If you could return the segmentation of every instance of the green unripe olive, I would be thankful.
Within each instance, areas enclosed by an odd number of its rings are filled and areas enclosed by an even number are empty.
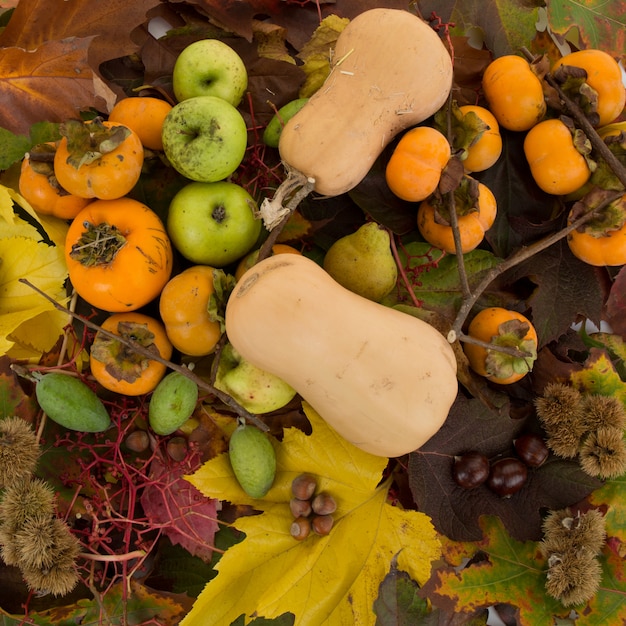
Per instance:
[[[237,428],[231,436],[229,446],[229,458],[234,473],[240,485],[247,495],[254,498],[262,498],[269,490],[274,482],[276,471],[276,458],[273,446],[267,435],[254,426],[242,425]]]
[[[103,432],[111,425],[110,417],[105,407],[94,391],[78,378],[68,375],[55,372],[51,372],[40,377],[35,388],[36,397],[40,407],[51,419],[67,429],[84,432]]]
[[[151,396],[148,409],[150,426],[157,435],[168,435],[174,432],[186,422],[194,412],[198,399],[198,388],[195,382],[178,372],[174,371],[165,376],[158,384]]]
[[[291,101],[280,108],[270,121],[266,127],[263,134],[263,142],[270,147],[277,148],[282,130],[284,126],[307,102],[309,98],[300,98]]]

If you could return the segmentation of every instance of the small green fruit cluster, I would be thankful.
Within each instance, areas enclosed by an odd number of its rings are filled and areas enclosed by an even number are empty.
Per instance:
[[[316,534],[322,536],[329,534],[334,524],[333,513],[337,510],[337,505],[333,496],[326,492],[317,492],[317,482],[314,476],[305,473],[298,476],[292,482],[292,497],[289,504],[290,510],[294,517],[290,530],[291,535],[298,541],[306,539],[312,531]]]

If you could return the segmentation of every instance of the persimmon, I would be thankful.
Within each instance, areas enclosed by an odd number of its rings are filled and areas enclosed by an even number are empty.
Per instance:
[[[222,334],[220,322],[211,315],[209,308],[210,301],[215,292],[214,281],[215,269],[209,266],[196,265],[186,269],[169,280],[161,292],[159,303],[159,311],[169,339],[175,348],[188,356],[202,356],[210,354],[214,349]]]
[[[578,229],[573,231],[568,235],[567,240],[570,249],[575,256],[587,264],[594,266],[618,266],[626,264],[626,194],[603,209],[596,212],[595,216]],[[571,209],[568,219],[569,224],[577,218],[576,209]]]
[[[523,150],[534,180],[541,189],[547,193],[558,195],[563,195],[571,193],[583,186],[590,178],[591,172],[586,155],[591,151],[591,147],[584,133],[569,127],[563,120],[554,118],[541,121],[529,130],[524,140]]]
[[[259,250],[253,250],[240,260],[235,271],[235,279],[239,280],[243,274],[255,264],[258,258]],[[271,252],[271,256],[278,254],[301,254],[301,252],[292,246],[285,244],[277,243],[272,246]]]
[[[96,200],[87,205],[73,220],[67,232],[65,246],[65,257],[71,282],[79,296],[94,307],[111,312],[132,311],[144,306],[157,297],[169,279],[172,271],[173,257],[172,247],[164,226],[157,214],[144,204],[129,198],[122,198],[114,200]]]
[[[530,320],[518,312],[501,307],[490,307],[482,310],[474,316],[469,325],[467,335],[471,338],[500,347],[517,350],[521,353],[517,356],[495,349],[491,349],[469,342],[463,342],[463,349],[473,371],[491,381],[503,385],[510,384],[518,381],[531,371],[537,356],[538,339],[536,329]]]
[[[501,155],[503,145],[498,122],[496,118],[487,108],[476,105],[464,105],[458,108],[465,121],[470,114],[476,115],[479,121],[483,126],[475,138],[466,149],[463,164],[465,171],[469,173],[483,171],[495,164]]]
[[[123,125],[133,130],[138,136],[144,146],[152,150],[163,151],[162,134],[163,121],[173,106],[163,99],[145,96],[122,98],[115,104],[108,117],[109,122]]]
[[[547,109],[541,81],[527,60],[517,55],[512,54],[502,56],[495,59],[488,65],[483,74],[482,81],[483,92],[488,104],[489,109],[502,127],[514,131],[525,131],[530,129],[544,117]]]
[[[386,166],[385,175],[387,184],[392,192],[398,197],[409,202],[417,202],[425,199],[434,192],[438,185],[443,171],[451,156],[450,144],[445,136],[434,128],[426,126],[420,126],[410,130],[403,135],[396,146]]]
[[[69,193],[61,187],[56,178],[52,161],[56,149],[54,142],[50,142],[35,147],[23,158],[18,184],[20,193],[29,203],[36,212],[42,215],[50,215],[64,220],[73,219],[92,199],[79,197]]]
[[[497,203],[494,195],[487,186],[466,176],[464,183],[455,192],[455,205],[461,241],[461,253],[464,254],[474,249],[483,241],[485,233],[494,223],[497,212]],[[419,206],[417,216],[417,224],[422,237],[430,244],[451,254],[456,253],[453,231],[450,222],[446,202],[443,198],[435,203],[432,199],[423,201]]]
[[[120,342],[98,331],[93,340],[90,352],[90,370],[96,381],[105,388],[113,392],[129,396],[143,395],[154,390],[167,371],[167,366],[161,362],[148,358]],[[112,314],[101,324],[101,328],[125,339],[134,341],[139,345],[166,360],[170,359],[173,349],[162,323],[156,319],[138,312],[126,312]]]
[[[557,79],[563,83],[562,87],[565,92],[576,100],[586,113],[591,115],[590,121],[596,126],[603,126],[612,122],[618,118],[624,109],[626,102],[626,90],[624,86],[622,72],[618,63],[613,57],[606,52],[596,49],[587,49],[573,52],[562,57],[554,63],[552,72]],[[584,70],[584,75],[567,69],[567,66]],[[591,90],[582,86],[586,83]]]
[[[84,122],[77,120],[69,120],[61,125],[62,137],[58,144],[54,159],[54,171],[60,185],[69,192],[80,197],[110,200],[120,198],[128,194],[139,180],[144,158],[144,148],[137,134],[128,127],[97,118],[91,122]]]

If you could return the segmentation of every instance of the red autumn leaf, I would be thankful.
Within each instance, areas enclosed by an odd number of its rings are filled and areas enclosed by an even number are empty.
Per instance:
[[[199,557],[206,561],[210,561],[213,551],[214,536],[218,529],[217,518],[217,500],[205,497],[182,476],[190,471],[188,467],[181,465],[166,465],[156,457],[151,463],[151,475],[156,481],[145,488],[141,498],[142,507],[151,524],[155,527],[160,527],[173,544],[179,544],[191,554]],[[165,488],[163,485],[163,478],[166,474],[169,479]]]

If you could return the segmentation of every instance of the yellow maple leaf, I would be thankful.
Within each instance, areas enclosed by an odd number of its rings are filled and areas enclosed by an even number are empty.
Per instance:
[[[18,281],[25,278],[59,302],[63,302],[66,298],[63,286],[67,271],[62,249],[35,240],[28,237],[2,237],[0,243],[0,355],[7,354],[14,358],[27,358],[49,350],[63,332],[63,327],[69,322],[69,316],[56,310],[52,304],[28,286]],[[40,329],[36,335],[32,333],[33,324]]]
[[[274,618],[286,612],[294,613],[296,626],[343,626],[347,624],[372,625],[376,622],[372,607],[378,595],[378,588],[397,554],[398,567],[422,585],[429,577],[432,562],[440,556],[440,542],[428,516],[416,511],[404,510],[387,503],[389,481],[380,482],[387,459],[364,452],[340,437],[310,406],[302,404],[313,429],[309,437],[296,427],[286,429],[282,443],[273,440],[277,459],[277,471],[274,485],[262,500],[250,499],[236,482],[226,453],[209,461],[187,479],[206,496],[241,504],[250,504],[262,514],[238,518],[234,525],[246,535],[244,540],[227,550],[217,565],[218,575],[207,584],[180,626],[228,625],[244,613],[248,624],[252,616]],[[334,526],[328,536],[311,535],[299,543],[289,534],[293,517],[289,508],[292,480],[301,473],[310,473],[317,477],[318,490],[332,494],[337,503]]]
[[[64,257],[63,246],[68,226],[67,221],[45,216],[39,216],[22,196],[12,188],[0,184],[0,355],[7,355],[15,359],[38,360],[42,354],[52,348],[70,319],[67,314],[58,310],[48,301],[28,286],[19,282],[22,277],[26,279],[61,304],[67,301],[64,284],[68,274]],[[15,205],[19,205],[31,218],[33,223],[28,222],[16,213]],[[43,240],[44,235],[55,245],[51,245]],[[39,229],[33,225],[39,223]]]

